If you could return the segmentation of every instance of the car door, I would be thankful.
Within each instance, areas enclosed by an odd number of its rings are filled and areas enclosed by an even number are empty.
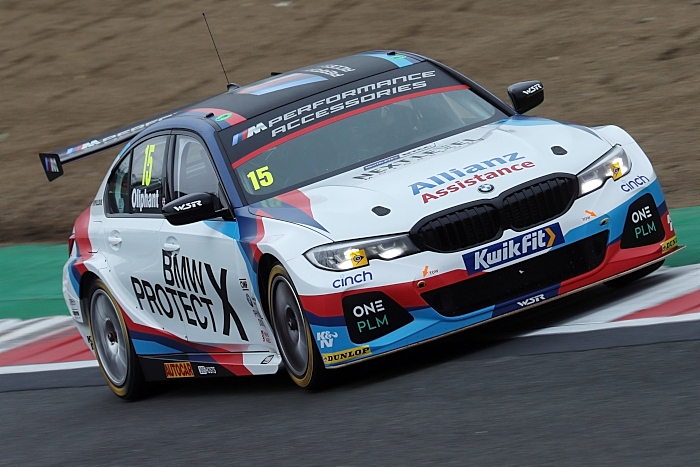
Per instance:
[[[158,134],[137,142],[115,167],[108,181],[105,196],[105,218],[102,224],[102,248],[109,266],[112,283],[108,284],[127,308],[145,324],[162,328],[184,339],[184,325],[175,313],[173,307],[168,305],[172,300],[172,296],[162,284],[162,253],[159,238],[160,228],[164,221],[162,213],[165,184],[165,162],[170,138],[168,134]]]
[[[267,350],[274,347],[261,307],[248,287],[248,273],[238,243],[238,226],[233,216],[211,159],[211,155],[203,141],[195,134],[182,133],[174,135],[173,151],[171,151],[169,201],[194,193],[209,193],[215,196],[226,214],[222,217],[175,227],[166,221],[161,228],[160,236],[163,252],[163,279],[168,286],[176,290],[183,315],[187,339],[193,342],[208,344],[225,344],[227,350],[236,351]]]

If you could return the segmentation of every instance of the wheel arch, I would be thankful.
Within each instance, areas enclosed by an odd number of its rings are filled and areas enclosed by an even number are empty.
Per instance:
[[[82,317],[84,323],[89,323],[89,302],[90,298],[89,295],[92,285],[99,277],[95,273],[88,271],[82,275],[80,282],[79,290],[81,307],[80,308]]]
[[[281,262],[273,255],[269,253],[264,253],[261,257],[258,264],[258,272],[257,277],[258,289],[260,297],[259,298],[268,322],[271,322],[271,318],[268,300],[268,283],[269,275],[273,267],[277,264],[281,264]]]

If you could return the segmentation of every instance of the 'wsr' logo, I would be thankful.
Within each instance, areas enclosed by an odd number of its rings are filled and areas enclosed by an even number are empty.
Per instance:
[[[564,242],[564,236],[558,223],[537,229],[532,232],[521,235],[504,242],[486,247],[463,255],[463,259],[468,273],[472,274],[486,270],[551,248]]]

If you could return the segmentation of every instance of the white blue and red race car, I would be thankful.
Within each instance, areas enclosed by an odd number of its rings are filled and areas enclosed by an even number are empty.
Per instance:
[[[148,381],[173,378],[271,374],[283,366],[300,387],[317,387],[330,370],[415,345],[605,282],[623,283],[654,271],[678,244],[658,180],[644,152],[626,132],[616,126],[586,127],[521,115],[543,101],[543,85],[535,80],[509,86],[512,108],[466,77],[435,61],[409,52],[373,51],[309,66],[242,87],[231,85],[224,94],[39,157],[50,181],[63,173],[63,165],[127,141],[105,178],[91,206],[76,221],[63,281],[64,296],[79,330],[94,351],[109,386],[119,396],[129,400],[141,394]]]

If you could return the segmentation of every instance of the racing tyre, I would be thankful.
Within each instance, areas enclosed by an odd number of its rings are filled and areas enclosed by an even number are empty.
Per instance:
[[[138,360],[130,341],[128,331],[120,310],[112,296],[105,285],[100,279],[93,283],[89,296],[89,322],[92,341],[100,369],[109,386],[114,393],[121,398],[128,401],[135,400],[145,395],[146,385]]]
[[[658,269],[663,265],[664,261],[659,261],[659,262],[643,268],[632,273],[622,276],[622,277],[605,282],[605,285],[612,288],[618,288],[623,287],[637,280],[650,274]]]
[[[300,305],[297,293],[289,275],[282,265],[277,264],[272,268],[268,281],[268,301],[271,320],[274,331],[285,366],[291,378],[298,386],[309,389],[320,389],[327,380],[326,372],[323,360],[313,338],[309,323]]]

